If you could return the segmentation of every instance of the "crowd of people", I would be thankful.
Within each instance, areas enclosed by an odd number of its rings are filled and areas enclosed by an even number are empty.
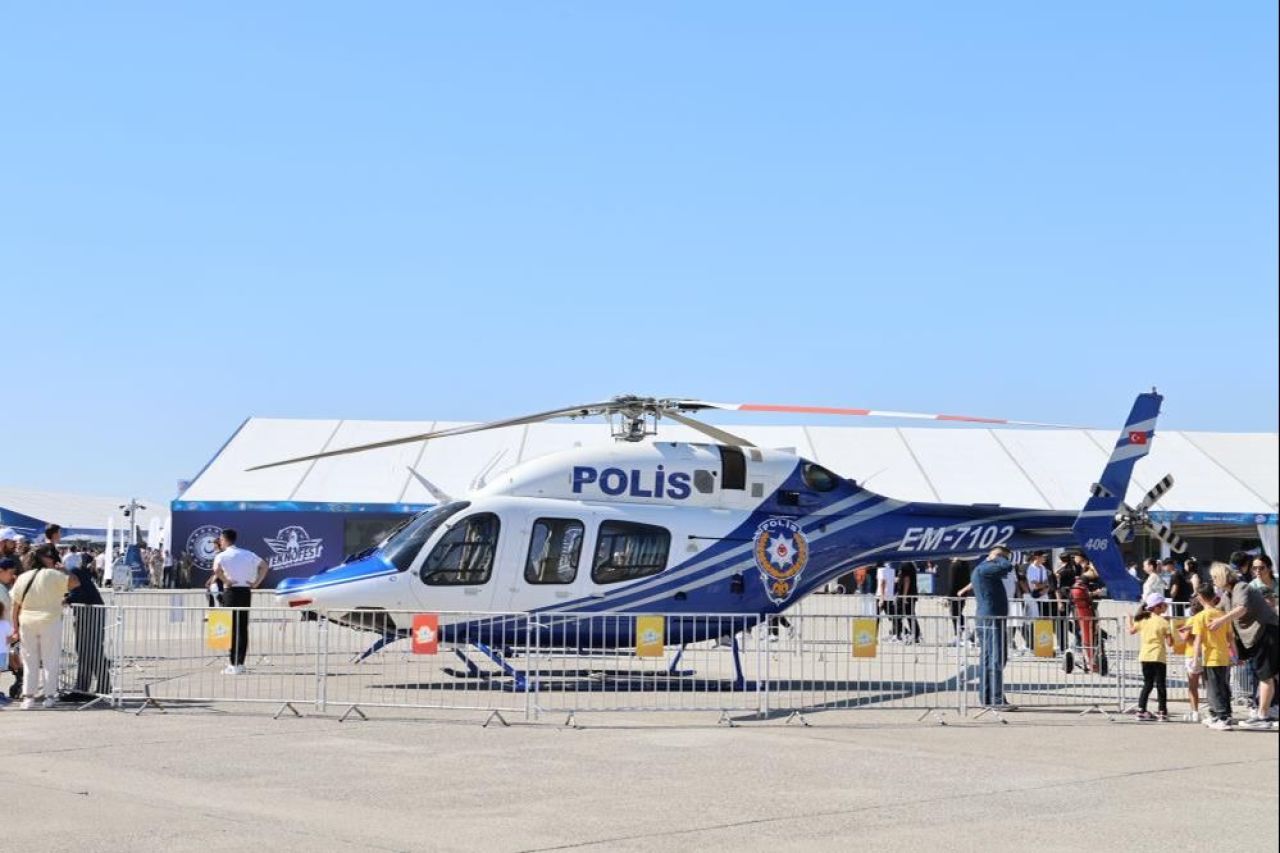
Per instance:
[[[8,527],[0,531],[0,626],[0,643],[4,644],[7,671],[13,674],[14,682],[0,697],[0,705],[20,698],[22,708],[52,707],[58,702],[63,636],[63,616],[66,605],[103,605],[97,583],[101,570],[95,553],[72,546],[62,546],[62,527],[52,523],[45,528],[43,541],[31,544]],[[73,694],[87,695],[110,692],[110,665],[105,655],[103,610],[91,607],[78,607],[73,609],[77,665]]]
[[[1182,655],[1191,706],[1186,718],[1222,732],[1234,728],[1232,678],[1233,668],[1243,677],[1236,680],[1250,711],[1237,725],[1245,729],[1277,728],[1277,675],[1280,668],[1279,586],[1270,556],[1238,551],[1226,562],[1201,563],[1191,557],[1184,561],[1148,559],[1130,571],[1143,582],[1141,604],[1125,618],[1129,632],[1138,637],[1138,660],[1144,677],[1135,718],[1143,722],[1168,720],[1167,680],[1170,655]],[[984,708],[1004,712],[1017,710],[1004,698],[1003,675],[1010,651],[1027,654],[1034,646],[1031,627],[1035,619],[1053,620],[1055,651],[1067,673],[1077,669],[1106,675],[1108,664],[1096,606],[1108,593],[1097,569],[1083,553],[1063,552],[1053,570],[1048,567],[1048,553],[1038,552],[1015,564],[1008,548],[995,548],[976,566],[959,559],[944,567],[931,563],[882,564],[861,570],[847,581],[856,591],[874,594],[877,612],[887,626],[889,643],[919,643],[922,635],[916,612],[920,572],[951,582],[935,592],[949,596],[955,644],[976,643],[979,647],[979,699]],[[976,616],[966,625],[965,600],[971,596],[976,600]],[[1148,709],[1152,692],[1156,694],[1156,711]]]
[[[111,692],[111,665],[104,646],[105,615],[102,607],[72,607],[76,668],[73,688],[69,694],[59,694],[64,615],[67,605],[103,605],[99,584],[112,586],[113,574],[133,570],[119,551],[109,561],[103,549],[62,544],[63,530],[58,524],[47,525],[42,542],[34,543],[10,528],[0,529],[0,653],[0,675],[8,671],[14,679],[7,689],[0,687],[0,706],[20,699],[22,709],[54,707],[60,698],[90,698]],[[228,528],[221,533],[209,582],[211,593],[216,586],[218,603],[233,610],[231,646],[225,674],[242,675],[249,642],[248,617],[252,589],[261,585],[267,574],[267,563],[252,552],[236,547],[236,532]],[[175,564],[164,549],[139,548],[138,555],[149,585],[159,588],[173,587],[189,578],[190,565]]]

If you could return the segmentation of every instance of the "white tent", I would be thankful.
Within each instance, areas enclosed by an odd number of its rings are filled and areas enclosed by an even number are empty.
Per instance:
[[[278,459],[460,425],[442,421],[297,420],[252,418],[245,424],[179,498],[175,508],[190,502],[297,502],[333,504],[431,504],[435,500],[413,471],[451,495],[461,495],[488,474],[552,451],[611,441],[604,425],[591,423],[546,423],[500,429],[425,443],[421,442],[250,473],[245,468]],[[1076,509],[1082,506],[1109,453],[1116,436],[1106,431],[1072,430],[735,425],[733,430],[760,446],[788,448],[878,492],[901,499],[963,503],[986,502],[1037,508]],[[1132,504],[1165,473],[1174,473],[1177,486],[1154,507],[1189,521],[1273,524],[1280,490],[1280,442],[1276,433],[1244,434],[1159,431],[1148,458],[1139,463],[1128,498]],[[662,440],[704,440],[686,427],[663,424]]]

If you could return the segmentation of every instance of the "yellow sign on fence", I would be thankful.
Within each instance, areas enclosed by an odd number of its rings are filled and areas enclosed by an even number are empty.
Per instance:
[[[222,610],[214,610],[209,613],[205,634],[206,644],[209,649],[226,652],[231,650],[232,620],[232,615],[230,611]]]
[[[1054,632],[1053,621],[1048,619],[1035,619],[1033,624],[1034,656],[1042,658],[1052,658],[1054,654]]]
[[[871,658],[876,657],[877,649],[878,626],[876,618],[853,618],[852,623],[852,656],[856,658],[862,657]]]
[[[662,657],[664,653],[664,635],[665,621],[663,616],[636,616],[636,656],[641,657]]]

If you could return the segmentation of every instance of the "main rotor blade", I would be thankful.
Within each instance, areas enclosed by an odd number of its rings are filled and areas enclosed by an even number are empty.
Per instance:
[[[1020,426],[1030,426],[1080,430],[1081,426],[1020,420],[937,413],[929,413],[837,407],[752,403],[728,403],[697,400],[675,400],[670,403],[683,411],[697,411],[703,409],[714,409],[730,411],[886,418],[937,421],[941,422]]]
[[[723,444],[741,447],[755,447],[755,445],[745,439],[692,418],[687,417],[671,409],[664,409],[661,413],[663,417],[668,417],[677,422],[704,434]]]
[[[610,403],[596,403],[542,412],[525,416],[448,429],[321,452],[254,466],[245,470],[253,471],[354,453],[445,437],[461,435],[488,430],[534,423],[561,417],[579,417],[609,410]]]
[[[1152,487],[1137,506],[1138,512],[1143,512],[1147,510],[1174,486],[1174,477],[1170,474],[1164,477]]]

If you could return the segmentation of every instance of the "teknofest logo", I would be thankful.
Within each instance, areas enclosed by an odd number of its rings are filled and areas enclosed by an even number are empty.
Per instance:
[[[322,538],[312,539],[302,526],[290,526],[280,530],[275,538],[264,538],[264,542],[271,548],[273,554],[268,561],[271,571],[277,571],[321,560],[323,548]]]
[[[214,525],[202,525],[193,530],[186,543],[186,551],[191,557],[196,566],[206,571],[211,569],[213,560],[217,553],[216,541],[221,533],[221,527]]]
[[[800,527],[793,520],[782,518],[773,518],[760,523],[754,536],[754,555],[767,596],[775,603],[782,603],[792,595],[799,578],[807,564],[809,553],[808,543]]]

